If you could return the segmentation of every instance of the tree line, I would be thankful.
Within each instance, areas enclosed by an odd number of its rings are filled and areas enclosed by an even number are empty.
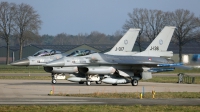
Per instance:
[[[92,44],[115,44],[123,35],[129,28],[139,28],[141,29],[136,42],[141,51],[143,41],[147,41],[151,42],[159,33],[165,26],[177,26],[173,36],[172,41],[176,43],[179,48],[179,60],[181,63],[182,57],[182,47],[188,42],[195,40],[200,41],[200,18],[193,13],[188,10],[182,9],[178,9],[172,12],[166,12],[159,10],[150,10],[141,8],[137,8],[128,13],[128,18],[125,22],[123,26],[121,31],[117,31],[112,35],[106,35],[97,31],[94,31],[89,34],[82,34],[72,35],[65,33],[61,33],[54,36],[46,34],[47,35],[39,35],[38,31],[42,22],[40,19],[40,16],[30,5],[22,3],[23,4],[17,4],[5,2],[0,2],[0,39],[1,37],[0,43],[1,45],[6,44],[7,48],[7,59],[6,63],[9,64],[8,60],[9,54],[9,45],[16,46],[20,46],[20,59],[22,56],[22,47],[26,45],[32,44],[43,45],[69,45]]]
[[[30,5],[22,3],[23,4],[18,4],[5,2],[1,2],[0,5],[0,38],[4,40],[6,44],[7,48],[7,55],[6,64],[9,64],[9,54],[10,40],[11,38],[9,37],[13,36],[16,38],[19,43],[20,49],[20,59],[22,56],[22,47],[25,41],[25,40],[29,39],[34,38],[35,35],[38,35],[38,31],[40,27],[41,23],[40,17],[34,9]]]

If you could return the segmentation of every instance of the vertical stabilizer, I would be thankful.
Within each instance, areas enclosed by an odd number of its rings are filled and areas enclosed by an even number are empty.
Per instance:
[[[132,52],[133,47],[135,43],[137,37],[140,30],[141,29],[134,29],[132,28],[128,30],[125,34],[118,42],[109,52],[105,53],[106,54],[111,54],[115,53],[113,54],[118,54],[124,52]]]
[[[165,26],[164,28],[152,42],[147,48],[145,51],[167,51],[169,44],[171,40],[173,34],[176,27],[172,26]]]

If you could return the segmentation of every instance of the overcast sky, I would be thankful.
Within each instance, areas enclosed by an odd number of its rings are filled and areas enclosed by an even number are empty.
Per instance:
[[[200,17],[200,0],[143,0],[0,0],[1,1],[13,2],[17,4],[24,3],[28,4],[34,8],[40,16],[42,23],[40,31],[40,35],[47,34],[52,35],[56,35],[60,33],[65,33],[73,35],[76,35],[80,33],[85,33],[89,34],[93,31],[98,31],[104,33],[108,35],[112,35],[118,30],[122,30],[122,26],[126,23],[124,22],[129,19],[127,14],[133,11],[134,8],[138,8],[155,9],[165,11],[174,11],[177,9],[186,9],[194,12],[196,16]]]

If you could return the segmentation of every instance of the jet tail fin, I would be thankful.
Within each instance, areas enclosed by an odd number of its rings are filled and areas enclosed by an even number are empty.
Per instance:
[[[171,40],[173,34],[176,27],[172,26],[165,26],[163,29],[158,35],[146,49],[145,51],[167,51],[169,44]]]
[[[145,51],[135,54],[135,55],[142,56],[153,56],[162,57],[160,56],[167,57],[171,57],[173,56],[173,52],[171,51],[167,51],[169,44],[171,40],[173,34],[176,27],[172,26],[165,26],[163,29],[158,35],[146,49]]]
[[[140,30],[141,29],[136,29],[130,28],[125,34],[118,42],[109,52],[105,53],[106,54],[119,54],[123,52],[132,52],[133,47],[137,38],[138,34]]]

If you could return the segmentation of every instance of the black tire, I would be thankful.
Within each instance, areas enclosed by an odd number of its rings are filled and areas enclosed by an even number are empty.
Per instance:
[[[84,84],[84,82],[79,82],[79,84]]]
[[[91,84],[90,80],[89,82],[88,80],[86,83],[87,86],[90,86]]]
[[[101,81],[96,81],[96,84],[101,84],[103,82]]]
[[[133,79],[131,83],[133,87],[134,86],[137,86],[138,84],[138,80],[137,79]]]
[[[52,84],[56,84],[57,80],[56,82],[56,79],[52,79]]]
[[[117,86],[117,84],[112,84],[113,86]]]

